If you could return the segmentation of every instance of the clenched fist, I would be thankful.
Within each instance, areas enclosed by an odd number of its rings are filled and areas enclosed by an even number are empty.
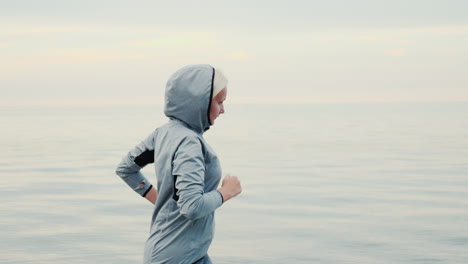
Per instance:
[[[241,185],[239,179],[235,176],[226,175],[222,182],[221,188],[217,190],[222,194],[224,202],[225,202],[236,196],[241,193],[242,190]]]

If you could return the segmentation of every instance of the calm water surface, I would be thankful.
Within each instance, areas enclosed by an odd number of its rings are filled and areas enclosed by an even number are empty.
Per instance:
[[[227,111],[204,136],[220,156],[224,172],[240,176],[244,192],[216,212],[216,235],[210,251],[211,258],[217,263],[468,263],[468,103],[422,103],[418,104],[265,105],[227,105]],[[141,263],[144,243],[149,231],[152,205],[132,191],[113,171],[127,151],[165,121],[161,105],[150,106],[17,108],[0,108],[1,135],[0,170],[0,263],[61,263]],[[154,183],[154,173],[149,166],[142,171]]]

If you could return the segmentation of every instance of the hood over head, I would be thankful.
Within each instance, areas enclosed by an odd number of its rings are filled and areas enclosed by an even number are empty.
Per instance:
[[[211,65],[205,64],[195,64],[186,66],[178,70],[170,77],[166,85],[165,96],[165,103],[164,112],[167,117],[181,121],[198,133],[202,133],[209,129],[210,125],[209,112],[211,104],[211,100],[213,91],[213,83],[215,70]]]

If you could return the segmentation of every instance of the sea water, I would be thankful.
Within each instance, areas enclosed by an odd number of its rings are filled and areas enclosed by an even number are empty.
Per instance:
[[[468,263],[468,103],[388,103],[382,104],[249,105],[226,105],[226,112],[204,136],[219,155],[224,172],[241,178],[243,192],[216,211],[216,234],[209,253],[214,263]],[[143,106],[61,107],[0,107],[0,121],[2,125],[0,161],[0,263],[68,264],[75,263],[125,264],[142,262],[143,247],[149,232],[152,204],[132,191],[115,173],[116,166],[129,150],[166,121],[161,105]],[[144,174],[152,183],[157,182],[151,165],[143,169]]]

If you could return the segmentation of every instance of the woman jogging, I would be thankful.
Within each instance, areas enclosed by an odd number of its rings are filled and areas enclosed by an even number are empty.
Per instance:
[[[212,263],[207,252],[213,238],[214,226],[214,213],[221,205],[242,192],[240,183],[236,176],[227,176],[223,179],[222,186],[218,188],[221,178],[221,168],[217,155],[203,138],[203,134],[214,124],[216,118],[225,111],[223,103],[227,95],[227,80],[220,72],[209,65],[187,65],[172,75],[166,84],[164,113],[169,118],[168,122],[154,131],[124,157],[115,172],[137,193],[155,204],[149,236],[146,242],[144,252],[144,264],[155,263]],[[157,181],[157,191],[139,170],[149,163],[154,163]]]

